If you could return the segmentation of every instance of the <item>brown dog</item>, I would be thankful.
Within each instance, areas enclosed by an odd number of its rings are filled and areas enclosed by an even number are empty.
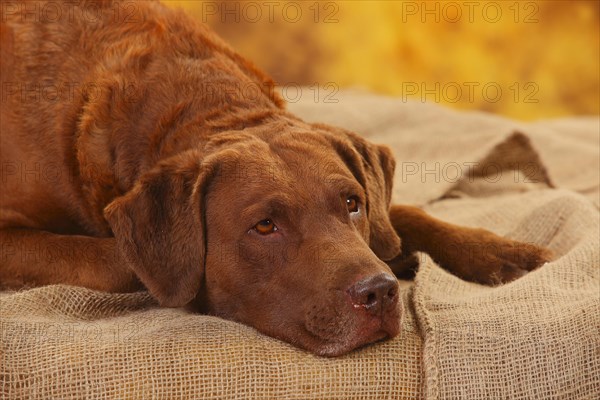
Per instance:
[[[462,278],[488,284],[510,281],[545,262],[549,253],[532,245],[515,243],[482,230],[462,228],[437,221],[416,208],[390,205],[394,161],[388,148],[369,143],[352,132],[319,124],[309,124],[286,112],[272,82],[206,28],[182,14],[152,2],[25,2],[2,0],[1,51],[1,137],[2,195],[0,199],[0,284],[8,288],[63,283],[107,291],[132,291],[145,287],[166,307],[193,305],[200,311],[247,323],[263,332],[322,355],[339,355],[372,341],[395,336],[399,332],[398,284],[385,260],[399,273],[409,267],[412,253],[427,251],[437,262]],[[491,250],[486,256],[471,258],[475,247]],[[114,11],[134,5],[134,14]]]

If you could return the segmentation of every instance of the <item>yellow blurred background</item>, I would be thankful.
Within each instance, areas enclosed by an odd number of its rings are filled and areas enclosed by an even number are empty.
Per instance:
[[[526,120],[573,115],[598,115],[600,111],[600,3],[596,1],[293,1],[214,1],[171,0],[163,2],[175,7],[182,7],[199,20],[208,24],[237,50],[269,74],[281,85],[311,85],[320,99],[335,99],[336,88],[361,87],[377,93],[422,101],[435,102],[457,108],[483,110]]]

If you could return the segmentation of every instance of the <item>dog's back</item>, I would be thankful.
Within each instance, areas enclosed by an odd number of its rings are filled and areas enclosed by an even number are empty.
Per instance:
[[[2,0],[1,57],[2,84],[0,160],[2,164],[3,194],[0,198],[0,227],[27,226],[63,233],[80,233],[104,236],[110,234],[101,210],[113,198],[129,190],[140,174],[168,152],[178,152],[202,139],[202,132],[188,131],[177,138],[176,144],[164,139],[186,123],[219,120],[228,107],[253,108],[278,108],[283,104],[273,91],[273,83],[237,54],[206,27],[191,20],[184,13],[151,1],[55,2],[11,2]]]

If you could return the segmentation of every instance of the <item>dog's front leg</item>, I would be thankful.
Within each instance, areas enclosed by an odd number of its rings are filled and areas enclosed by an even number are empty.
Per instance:
[[[550,251],[535,245],[515,241],[502,237],[483,229],[462,227],[441,221],[430,216],[417,207],[396,205],[391,207],[390,214],[391,222],[402,241],[402,254],[389,263],[396,274],[400,276],[405,275],[408,269],[416,268],[418,263],[414,256],[415,252],[425,252],[443,268],[465,280],[493,285],[514,280],[547,262],[551,256]]]
[[[135,275],[121,258],[117,250],[115,238],[100,238],[72,235],[61,235],[33,229],[0,229],[0,288],[17,288],[55,284],[68,284],[111,292],[123,292],[134,291],[142,287]]]

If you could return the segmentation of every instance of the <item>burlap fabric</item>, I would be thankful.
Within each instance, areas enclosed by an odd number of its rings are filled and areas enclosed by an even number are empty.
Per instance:
[[[115,398],[138,399],[397,399],[401,398],[456,399],[596,399],[600,393],[600,311],[598,179],[598,118],[583,118],[524,124],[480,113],[460,113],[425,104],[405,102],[353,92],[338,93],[338,104],[313,104],[311,95],[289,107],[307,119],[329,122],[351,128],[377,142],[391,144],[399,160],[394,201],[424,205],[435,216],[464,225],[485,227],[506,236],[547,246],[556,253],[557,259],[514,283],[493,288],[466,283],[445,272],[424,255],[415,283],[402,282],[403,323],[401,335],[392,341],[376,344],[336,359],[320,358],[258,333],[251,328],[212,317],[190,314],[181,310],[160,309],[146,293],[114,295],[59,285],[0,295],[0,398],[14,399]]]

